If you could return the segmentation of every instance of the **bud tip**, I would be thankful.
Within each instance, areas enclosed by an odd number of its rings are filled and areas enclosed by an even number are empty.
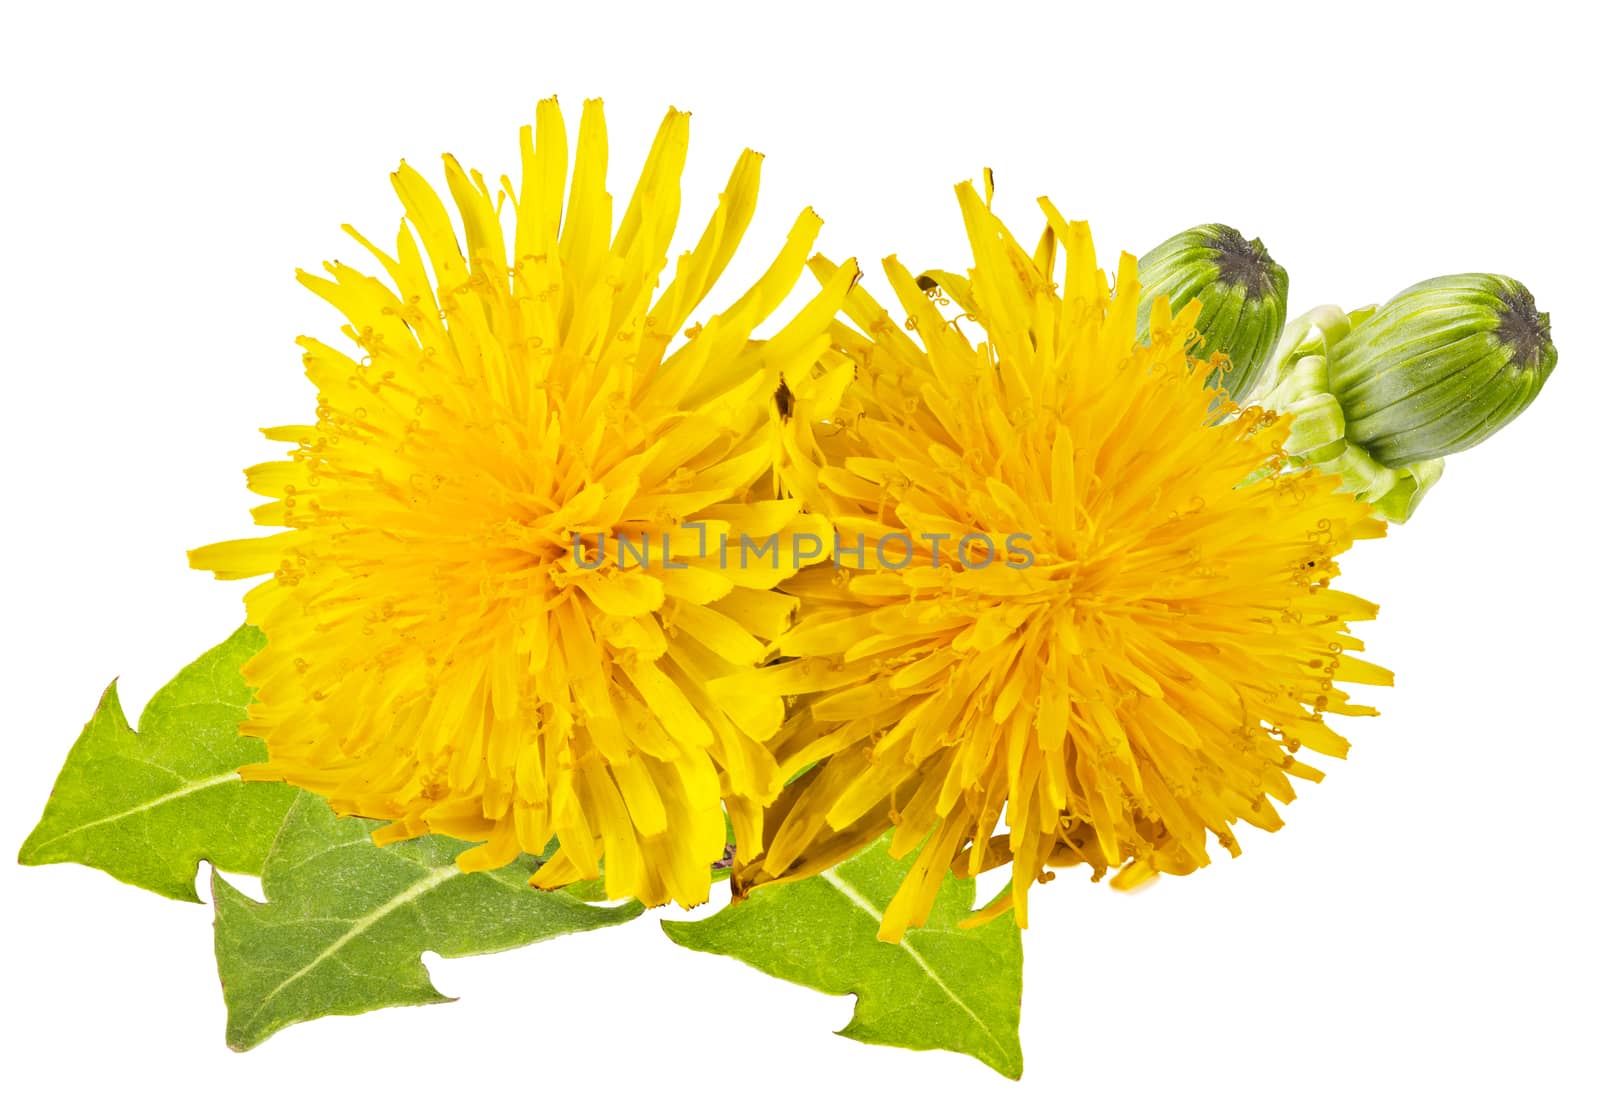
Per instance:
[[[1519,370],[1544,368],[1546,358],[1553,348],[1551,336],[1549,314],[1538,311],[1532,294],[1518,282],[1498,293],[1502,308],[1498,326],[1495,331],[1497,338],[1512,351],[1511,365]]]
[[[1218,280],[1227,285],[1243,287],[1248,298],[1255,299],[1266,295],[1274,290],[1274,263],[1260,239],[1246,240],[1241,233],[1232,227],[1216,225],[1213,243],[1213,260],[1218,270]]]

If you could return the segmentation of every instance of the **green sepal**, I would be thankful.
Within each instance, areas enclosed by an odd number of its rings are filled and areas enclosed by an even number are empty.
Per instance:
[[[1400,467],[1387,467],[1349,438],[1344,406],[1330,388],[1330,357],[1341,343],[1373,318],[1376,309],[1369,307],[1347,312],[1332,306],[1320,306],[1299,317],[1287,327],[1283,341],[1256,388],[1251,401],[1268,410],[1293,415],[1285,450],[1294,466],[1310,465],[1341,478],[1341,488],[1371,505],[1376,514],[1394,523],[1404,523],[1443,473],[1443,459],[1422,460]]]

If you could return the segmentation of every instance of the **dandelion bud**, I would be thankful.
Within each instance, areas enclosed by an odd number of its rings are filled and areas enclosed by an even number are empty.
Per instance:
[[[1195,327],[1203,340],[1199,351],[1208,356],[1218,352],[1228,355],[1230,367],[1217,373],[1213,383],[1241,402],[1250,391],[1273,352],[1285,327],[1288,273],[1271,259],[1260,239],[1247,241],[1239,231],[1222,224],[1208,224],[1174,235],[1138,261],[1142,300],[1138,311],[1139,337],[1148,337],[1150,306],[1156,296],[1167,296],[1174,312],[1195,298],[1201,299],[1201,311]]]
[[[1331,349],[1328,358],[1329,389],[1343,408],[1346,438],[1386,466],[1394,467],[1444,456],[1476,445],[1510,422],[1535,399],[1557,362],[1547,313],[1539,312],[1528,288],[1510,278],[1486,274],[1464,274],[1429,279],[1402,291]]]

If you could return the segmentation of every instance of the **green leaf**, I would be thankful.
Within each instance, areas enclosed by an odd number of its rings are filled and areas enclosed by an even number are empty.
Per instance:
[[[452,957],[502,951],[556,936],[628,921],[644,910],[637,902],[613,907],[588,905],[571,890],[546,892],[530,888],[527,881],[540,862],[528,855],[496,871],[463,874],[452,861],[469,844],[439,836],[427,836],[379,848],[369,838],[376,822],[336,818],[321,799],[305,793],[293,804],[261,874],[266,903],[256,903],[214,874],[215,950],[228,1012],[227,1041],[235,1050],[248,1050],[288,1025],[327,1015],[360,1013],[383,1007],[450,1001],[434,988],[419,957],[425,950]]]
[[[912,857],[898,862],[887,854],[887,836],[858,856],[815,877],[756,889],[747,899],[701,921],[664,921],[661,926],[672,940],[686,948],[734,957],[766,973],[831,994],[855,993],[857,1001],[852,1020],[839,1034],[865,1042],[919,1049],[937,1048],[969,1054],[1010,1078],[1020,1078],[1023,1056],[1017,1030],[1020,1014],[1022,953],[1019,932],[1010,912],[982,926],[966,930],[957,925],[972,913],[975,882],[947,876],[925,927],[910,931],[898,946],[880,942],[876,937],[883,911],[909,869]]]
[[[18,853],[24,866],[73,861],[102,870],[119,879],[174,899],[199,902],[194,879],[201,858],[222,870],[259,874],[268,848],[296,791],[287,785],[241,782],[236,768],[267,758],[263,743],[237,734],[252,692],[241,677],[241,666],[265,642],[259,631],[247,625],[184,669],[149,701],[135,733],[130,729],[112,683],[66,758],[40,821]]]

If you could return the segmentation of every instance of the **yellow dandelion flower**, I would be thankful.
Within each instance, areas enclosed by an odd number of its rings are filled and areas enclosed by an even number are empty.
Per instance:
[[[791,384],[793,413],[784,427],[785,480],[797,497],[835,523],[834,566],[805,570],[783,586],[806,603],[801,620],[777,642],[787,660],[741,673],[737,686],[773,688],[800,701],[773,745],[792,781],[770,811],[766,851],[740,855],[734,888],[815,874],[894,827],[893,854],[919,852],[881,927],[886,940],[923,921],[949,867],[967,876],[1009,860],[1014,883],[987,915],[1012,906],[1025,926],[1029,886],[1051,867],[1088,862],[1097,876],[1119,866],[1118,886],[1206,865],[1208,834],[1235,854],[1234,821],[1275,829],[1293,777],[1321,777],[1296,757],[1302,748],[1339,757],[1347,749],[1324,715],[1365,714],[1336,683],[1390,683],[1389,673],[1349,655],[1362,647],[1346,628],[1377,608],[1329,585],[1351,540],[1382,535],[1385,525],[1320,473],[1251,475],[1279,468],[1288,419],[1216,405],[1207,364],[1185,357],[1197,306],[1173,319],[1164,299],[1155,304],[1151,345],[1135,343],[1136,262],[1124,254],[1111,291],[1083,223],[1068,223],[1043,200],[1048,226],[1036,252],[1025,253],[970,184],[957,189],[975,261],[969,278],[937,273],[916,280],[892,257],[884,266],[920,347],[860,288],[849,292],[844,312],[864,333],[836,325],[837,352]],[[1058,249],[1066,253],[1061,289],[1053,283]]]
[[[225,579],[271,575],[246,594],[248,617],[268,639],[245,673],[258,692],[243,731],[265,740],[270,758],[245,777],[287,781],[325,796],[338,812],[389,820],[380,843],[435,832],[479,843],[458,859],[463,870],[490,869],[559,839],[559,850],[533,879],[546,888],[605,871],[608,896],[692,905],[707,898],[711,865],[725,850],[724,797],[740,841],[761,845],[760,811],[782,784],[763,743],[783,721],[783,700],[768,691],[714,696],[710,681],[758,664],[793,615],[793,598],[772,589],[794,566],[723,566],[705,540],[716,533],[791,536],[817,532],[817,520],[771,492],[773,394],[783,370],[816,360],[853,271],[843,270],[781,330],[763,343],[750,338],[798,280],[821,221],[807,209],[768,271],[726,311],[686,331],[683,325],[727,265],[753,214],[761,157],[741,156],[709,224],[657,294],[678,215],[689,115],[672,110],[659,129],[637,187],[615,231],[606,177],[607,140],[600,102],[585,103],[571,173],[562,114],[551,99],[521,135],[522,178],[499,193],[445,156],[445,178],[466,238],[459,239],[444,201],[404,163],[392,178],[405,212],[392,256],[360,237],[389,281],[336,264],[299,280],[344,313],[353,354],[304,338],[306,372],[318,391],[316,424],[264,430],[295,447],[289,458],[248,469],[249,488],[271,500],[254,510],[256,523],[288,529],[269,537],[224,542],[192,552],[192,563]]]

